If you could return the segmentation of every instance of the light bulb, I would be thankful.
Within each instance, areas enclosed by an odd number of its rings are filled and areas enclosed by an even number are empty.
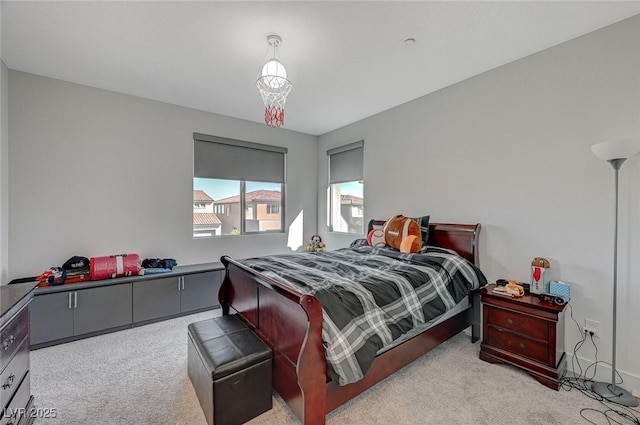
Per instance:
[[[279,60],[272,58],[263,66],[262,71],[262,76],[266,84],[274,88],[280,87],[283,83],[284,84],[287,77],[287,73],[285,68]]]

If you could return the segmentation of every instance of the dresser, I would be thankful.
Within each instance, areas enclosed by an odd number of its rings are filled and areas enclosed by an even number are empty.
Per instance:
[[[0,425],[28,425],[34,422],[35,418],[33,404],[30,388],[30,320],[29,307],[33,294],[34,283],[20,283],[22,284],[4,285],[0,286],[0,304],[1,308],[0,321],[0,399],[3,409],[0,421]]]
[[[493,284],[480,291],[483,317],[483,331],[480,358],[491,363],[503,363],[515,366],[523,370],[547,387],[558,390],[560,379],[566,371],[566,359],[564,347],[564,307],[542,301],[535,295],[526,294],[522,297],[510,297],[492,292]]]

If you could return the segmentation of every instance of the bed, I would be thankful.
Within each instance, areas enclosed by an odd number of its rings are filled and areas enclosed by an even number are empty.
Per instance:
[[[434,320],[428,329],[412,333],[410,337],[377,354],[361,380],[344,385],[338,385],[335,379],[328,378],[327,364],[323,342],[323,309],[316,296],[283,283],[279,280],[251,268],[224,255],[221,260],[226,269],[226,275],[219,294],[223,314],[237,314],[273,349],[273,387],[305,425],[325,424],[325,415],[468,327],[472,328],[472,342],[479,340],[480,324],[480,309],[477,295],[471,293],[466,297],[467,303],[443,320]],[[428,245],[451,249],[477,266],[479,224],[452,224],[430,223]],[[382,225],[383,221],[372,220],[369,224],[369,229]]]

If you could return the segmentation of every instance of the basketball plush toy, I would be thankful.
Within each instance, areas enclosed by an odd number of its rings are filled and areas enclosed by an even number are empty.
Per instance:
[[[417,253],[422,246],[422,238],[420,226],[418,224],[414,219],[406,217],[402,215],[396,215],[388,220],[385,224],[383,230],[385,237],[385,243],[390,246],[399,250],[404,253]]]

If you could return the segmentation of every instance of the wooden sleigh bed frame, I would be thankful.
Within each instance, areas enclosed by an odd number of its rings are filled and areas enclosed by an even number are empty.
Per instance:
[[[477,342],[480,332],[480,309],[477,295],[471,295],[471,307],[392,348],[378,355],[362,380],[345,386],[338,386],[334,381],[328,381],[322,341],[322,309],[320,303],[313,295],[303,294],[255,271],[224,255],[221,260],[227,271],[219,295],[220,304],[224,315],[237,313],[273,351],[273,387],[305,425],[325,425],[325,415],[431,350],[435,347],[468,327],[472,327],[472,342]],[[478,237],[481,224],[445,224],[431,223],[428,244],[451,249],[478,265]],[[380,224],[385,222],[372,220],[368,225]]]

